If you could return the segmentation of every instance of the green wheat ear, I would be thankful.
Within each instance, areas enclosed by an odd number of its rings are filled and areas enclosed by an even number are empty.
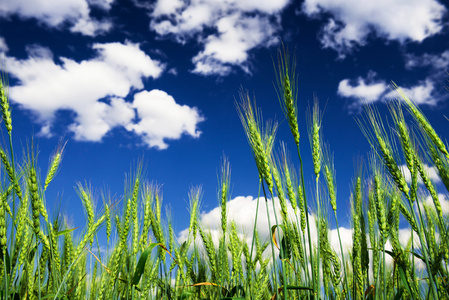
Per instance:
[[[404,101],[406,103],[407,107],[412,115],[418,123],[423,132],[425,133],[438,149],[442,153],[449,159],[449,153],[445,145],[433,128],[428,120],[422,112],[405,94],[394,82],[392,82],[393,88],[399,93],[401,97]]]
[[[282,49],[278,49],[277,57],[278,65],[274,67],[276,74],[276,89],[281,107],[288,121],[290,129],[295,141],[296,145],[299,145],[300,135],[297,120],[298,115],[297,106],[297,86],[295,70],[296,68],[296,61],[295,56],[291,57],[288,48],[286,49],[282,44]]]
[[[199,209],[201,204],[202,191],[201,187],[195,187],[197,188],[192,188],[189,194],[190,206],[190,217],[189,234],[192,233],[194,242],[196,240],[196,236],[198,228]]]
[[[271,174],[270,164],[271,160],[271,155],[277,130],[277,124],[275,123],[267,122],[265,128],[262,128],[262,119],[259,115],[255,101],[251,101],[248,93],[242,90],[240,92],[240,103],[236,103],[238,113],[246,134],[249,143],[261,178],[264,179],[270,192],[273,193],[273,180]]]
[[[7,80],[4,78],[0,78],[0,103],[2,111],[2,117],[9,135],[10,136],[11,136],[12,128],[11,109],[10,107],[8,93],[7,94],[8,85]],[[4,77],[6,76],[1,76]]]
[[[320,133],[322,118],[322,114],[320,111],[318,98],[314,95],[314,103],[313,108],[311,114],[309,109],[308,119],[309,131],[309,137],[311,145],[312,151],[312,156],[314,168],[314,173],[318,178],[321,170],[322,160],[321,137],[321,131]]]

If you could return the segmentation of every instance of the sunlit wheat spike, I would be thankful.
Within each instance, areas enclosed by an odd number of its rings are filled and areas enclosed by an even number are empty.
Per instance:
[[[231,174],[230,165],[229,161],[225,158],[223,158],[223,161],[221,170],[220,181],[221,185],[220,196],[220,202],[219,204],[221,208],[221,222],[222,232],[224,236],[226,235],[227,227],[227,202],[229,197],[230,189],[230,180]]]
[[[442,216],[442,209],[440,203],[435,185],[430,178],[427,172],[424,168],[424,166],[420,159],[416,156],[415,162],[416,166],[421,178],[433,201],[438,211],[438,214]]]
[[[381,234],[382,239],[382,243],[386,242],[388,235],[388,226],[386,217],[385,194],[384,190],[385,186],[382,181],[381,175],[377,173],[374,176],[374,198],[376,205],[377,217],[379,226],[379,230]]]
[[[37,299],[36,298],[36,296],[34,296],[34,285],[35,279],[33,271],[34,269],[34,263],[30,262],[27,261],[25,265],[26,272],[27,276],[26,279],[27,279],[26,284],[27,293],[29,296],[31,300]]]
[[[415,147],[411,139],[411,133],[408,128],[403,115],[401,104],[400,102],[393,102],[389,105],[389,109],[395,125],[400,141],[406,162],[409,169],[412,173],[414,162],[414,151]]]
[[[173,252],[175,244],[175,235],[172,224],[172,219],[170,213],[167,208],[167,210],[166,215],[167,213],[168,228],[169,246],[169,251],[172,252]]]
[[[308,118],[307,122],[309,127],[309,138],[312,150],[312,156],[314,168],[314,172],[316,177],[320,177],[319,176],[321,169],[322,160],[321,137],[321,133],[320,133],[322,118],[319,106],[318,98],[314,95],[314,103],[313,108],[311,113],[309,108]]]
[[[6,154],[2,148],[0,146],[0,156],[3,164],[10,180],[12,181],[10,182],[14,182],[14,171],[11,166],[9,162],[9,160]]]
[[[4,201],[0,201],[0,246],[2,253],[3,256],[6,256],[6,251],[7,251],[6,247],[7,241],[7,237],[6,216],[4,204]]]
[[[139,235],[139,231],[140,227],[139,226],[139,222],[137,214],[137,204],[138,203],[134,204],[132,215],[132,221],[133,225],[132,226],[132,256],[135,256],[139,250],[139,241],[138,239]]]
[[[109,205],[106,202],[104,205],[106,221],[106,231],[107,243],[109,244],[111,233],[111,213]]]
[[[335,213],[337,209],[336,196],[336,186],[335,173],[333,156],[330,152],[328,144],[324,144],[323,149],[323,156],[324,172],[325,180],[327,185],[329,196],[330,202],[333,210]]]
[[[230,240],[231,254],[233,269],[231,275],[231,281],[233,278],[236,279],[239,277],[242,270],[241,260],[241,256],[242,252],[241,243],[237,232],[236,225],[234,221],[232,221],[231,224]]]
[[[446,187],[446,189],[449,189],[449,165],[447,160],[439,154],[433,145],[429,145],[428,148],[430,151],[432,159],[436,168],[438,172],[438,174],[441,180]],[[431,191],[433,201],[437,212],[441,221],[443,218],[443,212],[441,204],[438,195],[436,195],[436,191],[432,192]],[[433,187],[433,184],[430,185]]]
[[[20,243],[22,237],[25,233],[26,224],[28,215],[29,205],[28,196],[27,198],[22,200],[20,204],[17,214],[16,225],[17,223],[16,243]]]
[[[433,210],[429,208],[429,206],[424,204],[423,206],[424,208],[427,221],[426,227],[427,235],[427,240],[429,251],[431,257],[434,257],[436,253],[436,247],[435,232],[434,215]]]
[[[374,136],[370,135],[367,130],[362,129],[364,133],[374,149],[380,156],[391,177],[394,181],[400,190],[409,198],[409,188],[403,174],[399,168],[394,157],[395,152],[393,151],[388,135],[387,135],[380,117],[378,111],[374,107],[370,106],[366,106],[365,109],[370,125],[373,128]]]
[[[282,50],[278,48],[277,59],[278,64],[275,67],[276,74],[277,92],[281,107],[288,121],[290,129],[295,141],[296,145],[299,145],[300,135],[297,120],[298,115],[297,108],[297,86],[295,68],[296,70],[296,60],[294,56],[290,56],[289,50],[282,45]]]
[[[3,208],[6,212],[7,213],[12,217],[13,217],[10,206],[9,206],[8,202],[8,198],[13,190],[13,185],[11,184],[0,196],[0,201],[2,201],[4,207]],[[17,222],[17,219],[14,221]]]
[[[54,178],[60,166],[66,143],[62,144],[60,144],[57,148],[55,152],[51,157],[49,167],[45,181],[44,188],[44,192],[49,184]]]
[[[353,260],[353,267],[354,275],[356,279],[355,281],[357,298],[360,298],[363,293],[363,282],[362,259],[362,236],[363,234],[361,225],[362,221],[362,185],[360,176],[358,176],[356,180],[355,189],[353,197],[353,206],[352,210],[353,220],[353,254],[352,252]]]
[[[2,111],[2,117],[9,135],[11,136],[12,128],[11,110],[9,102],[8,91],[8,83],[6,78],[3,78],[6,76],[0,76],[0,103]]]
[[[59,230],[60,229],[56,218],[53,224],[49,223],[49,232],[51,251],[51,257],[54,263],[54,266],[56,270],[60,270],[60,258],[58,240],[56,234]]]
[[[28,226],[24,226],[23,229],[23,236],[21,240],[22,245],[18,260],[18,262],[17,266],[20,267],[20,266],[25,264],[26,259],[29,253],[28,252],[29,247],[31,240],[31,234],[30,230]]]
[[[269,162],[270,161],[271,153],[277,128],[277,124],[272,125],[268,122],[264,130],[261,129],[262,120],[259,116],[255,103],[253,104],[247,92],[240,90],[240,103],[236,104],[239,116],[245,131],[249,143],[260,175],[266,182],[270,192],[272,192],[273,186]]]
[[[201,225],[198,229],[199,232],[202,240],[205,247],[208,259],[210,266],[210,270],[212,273],[213,279],[216,280],[218,276],[217,271],[217,267],[215,249],[210,232],[211,231],[205,232],[201,227]]]
[[[411,213],[407,207],[406,207],[402,201],[399,203],[399,207],[400,211],[404,217],[410,225],[413,231],[415,231],[417,234],[418,232],[418,228],[414,219]]]
[[[371,185],[368,194],[368,213],[367,211],[368,219],[368,231],[370,243],[371,248],[377,249],[378,245],[378,241],[375,229],[376,222],[377,220],[376,205],[374,197],[374,190]],[[373,273],[374,281],[376,281],[377,275],[378,262],[379,254],[376,250],[372,252],[373,269]]]
[[[295,189],[297,185],[297,177],[294,168],[291,163],[286,147],[286,146],[283,142],[281,145],[282,152],[281,150],[281,159],[284,178],[287,191],[288,198],[294,211],[297,212],[297,204],[298,206],[296,191]]]
[[[19,199],[22,199],[22,193],[20,185],[18,181],[18,178],[14,178],[16,177],[13,167],[9,162],[9,159],[3,149],[0,146],[0,158],[4,166],[9,179],[10,179],[12,185],[13,185],[17,195],[18,195]]]
[[[287,203],[286,201],[284,188],[282,182],[277,164],[274,160],[271,160],[271,169],[273,176],[279,201],[279,203],[281,207],[281,212],[282,218],[285,222],[287,219]]]
[[[435,146],[431,144],[429,140],[427,140],[427,149],[429,153],[430,151],[430,156],[437,171],[438,175],[445,187],[448,192],[449,190],[449,159],[448,159],[439,152],[437,150]]]
[[[294,245],[293,250],[295,255],[299,260],[301,266],[304,267],[305,267],[304,249],[303,246],[300,236],[300,232],[296,224],[296,222],[292,222],[293,227],[293,231]]]
[[[445,155],[448,160],[449,158],[449,153],[445,145],[433,128],[430,123],[425,116],[421,111],[405,94],[393,81],[392,84],[393,87],[400,95],[406,104],[409,110],[422,129],[431,140],[434,144],[439,150],[439,151]]]
[[[324,285],[326,290],[328,287],[328,283],[331,276],[331,266],[328,253],[329,255],[330,245],[328,235],[328,224],[324,217],[319,217],[318,223],[320,223],[319,228],[319,245],[320,255],[322,260],[323,278]],[[327,289],[325,293],[328,293]]]
[[[300,210],[301,229],[304,235],[306,227],[306,213],[308,213],[307,209],[305,206],[304,199],[304,195],[303,190],[301,184],[299,184],[298,187],[298,203]]]
[[[74,256],[76,260],[79,256],[88,242],[93,239],[94,235],[97,231],[101,224],[105,221],[106,217],[104,214],[87,230],[74,252]]]
[[[126,200],[126,209],[124,209],[122,220],[123,224],[121,227],[120,238],[121,244],[122,246],[126,245],[127,240],[128,238],[130,227],[130,223],[132,207],[131,199]]]
[[[197,188],[192,188],[189,194],[190,208],[190,217],[189,234],[191,233],[193,236],[193,240],[195,240],[198,226],[198,218],[199,218],[198,214],[202,195],[202,191],[201,187],[195,187]]]
[[[153,196],[155,197],[150,197],[150,198],[152,202],[150,206],[150,211],[149,215],[151,227],[153,234],[156,239],[157,242],[165,245],[165,239],[164,234],[162,228],[162,224],[160,221],[160,217],[157,216],[158,212],[158,202],[160,203],[159,189],[160,188],[156,187],[153,190]],[[158,256],[165,264],[165,257],[164,252],[162,248],[158,247]]]
[[[92,199],[92,195],[90,187],[83,187],[79,182],[78,187],[78,191],[83,204],[84,208],[86,211],[87,215],[88,227],[90,227],[93,225],[95,217],[94,208],[94,204]]]
[[[402,246],[400,245],[399,238],[399,223],[400,213],[399,215],[400,210],[399,208],[400,196],[397,191],[393,191],[390,195],[390,208],[391,220],[389,221],[390,227],[390,241],[392,245],[394,251],[398,256],[402,254]]]
[[[151,207],[153,200],[154,195],[153,194],[153,187],[147,184],[144,186],[143,193],[144,204],[143,221],[143,226],[142,233],[140,241],[141,249],[143,251],[148,243],[149,235],[149,231],[151,224],[151,216],[152,212]]]
[[[35,235],[38,235],[40,228],[40,222],[39,218],[40,214],[40,201],[38,191],[38,187],[36,175],[36,170],[35,172],[34,166],[31,166],[29,172],[28,182],[28,186],[30,193],[31,203],[32,209],[32,213],[33,227]]]

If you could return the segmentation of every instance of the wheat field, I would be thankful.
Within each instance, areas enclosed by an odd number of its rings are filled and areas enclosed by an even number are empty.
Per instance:
[[[169,216],[162,213],[162,195],[160,187],[148,183],[142,174],[141,165],[128,178],[121,206],[108,199],[95,199],[90,185],[78,184],[77,191],[85,210],[86,228],[71,228],[63,214],[50,219],[45,202],[45,193],[59,169],[65,148],[63,144],[57,145],[45,176],[37,167],[36,149],[31,145],[25,152],[27,157],[19,163],[12,141],[13,124],[5,77],[0,82],[0,96],[3,124],[10,141],[0,147],[1,167],[0,208],[0,299],[311,299],[449,299],[449,279],[448,275],[449,247],[448,217],[444,212],[439,195],[449,195],[449,154],[446,143],[435,131],[420,109],[397,88],[399,100],[389,102],[389,122],[381,117],[375,106],[367,106],[357,121],[373,151],[367,155],[367,172],[356,172],[352,183],[351,206],[352,245],[350,249],[343,249],[337,215],[337,182],[331,148],[325,141],[321,126],[323,116],[317,99],[308,112],[308,128],[298,127],[297,82],[294,57],[282,48],[278,52],[275,68],[278,98],[293,137],[276,152],[278,123],[262,120],[261,112],[245,90],[241,90],[236,105],[258,172],[260,181],[257,207],[267,211],[269,239],[263,238],[256,229],[257,213],[251,238],[244,238],[234,220],[230,219],[227,205],[230,199],[231,174],[230,161],[222,160],[218,201],[221,211],[220,235],[216,236],[200,221],[201,188],[189,190],[190,208],[190,222],[187,238],[179,239],[173,229]],[[312,151],[313,170],[304,170],[301,151]],[[442,184],[437,186],[430,176],[427,165],[434,167]],[[331,230],[336,230],[339,243],[335,248],[328,237]],[[287,143],[296,144],[297,153],[287,153]],[[306,184],[313,186],[313,194],[306,193]],[[307,184],[304,179],[312,176],[315,181]],[[275,208],[275,198],[280,209]]]

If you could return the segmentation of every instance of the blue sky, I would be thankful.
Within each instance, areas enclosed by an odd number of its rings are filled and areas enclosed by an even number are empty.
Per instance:
[[[39,164],[43,177],[47,170],[48,158],[61,140],[67,142],[61,168],[46,194],[46,202],[50,211],[59,205],[76,226],[83,226],[83,209],[75,190],[77,182],[90,184],[97,195],[98,209],[102,207],[101,192],[108,191],[114,200],[122,200],[125,177],[143,159],[147,180],[162,185],[164,204],[170,208],[175,228],[179,232],[188,226],[188,193],[190,188],[201,185],[203,189],[202,211],[206,220],[217,205],[218,177],[223,155],[230,160],[232,172],[232,198],[258,195],[258,174],[235,105],[241,86],[254,94],[266,120],[275,118],[280,124],[276,146],[284,140],[294,152],[293,143],[273,86],[275,79],[272,60],[282,40],[295,54],[297,59],[299,120],[302,152],[305,163],[306,183],[313,180],[305,113],[316,95],[324,109],[323,133],[335,156],[340,224],[348,225],[350,190],[359,157],[365,157],[369,150],[368,143],[354,120],[360,113],[363,101],[376,104],[382,114],[387,112],[385,103],[397,95],[389,87],[393,80],[418,104],[443,138],[448,137],[449,93],[445,88],[449,66],[449,7],[441,1],[431,0],[388,1],[334,0],[277,1],[265,0],[191,0],[128,1],[110,0],[3,0],[0,4],[0,53],[9,77],[9,94],[13,109],[13,129],[15,152],[19,154],[33,136],[39,150]],[[248,211],[253,207],[242,200],[235,210]]]

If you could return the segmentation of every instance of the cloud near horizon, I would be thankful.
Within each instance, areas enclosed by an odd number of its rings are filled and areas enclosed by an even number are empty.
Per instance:
[[[255,48],[270,47],[278,42],[276,35],[280,30],[280,13],[288,4],[289,0],[274,1],[266,0],[236,1],[238,0],[224,1],[204,0],[206,1],[160,0],[151,7],[147,7],[151,12],[150,28],[160,36],[173,37],[175,41],[182,44],[194,40],[204,48],[191,59],[195,67],[191,72],[203,75],[214,75],[225,76],[231,73],[233,67],[237,66],[249,74],[249,52]]]
[[[65,110],[75,113],[73,123],[68,126],[68,130],[73,133],[76,140],[100,142],[104,136],[114,128],[122,127],[135,133],[142,138],[143,142],[150,147],[165,149],[168,145],[163,142],[164,139],[178,139],[184,133],[196,137],[201,133],[196,130],[196,125],[203,120],[196,108],[178,104],[166,93],[161,97],[161,91],[145,91],[135,95],[133,104],[124,100],[132,91],[143,89],[143,78],[159,78],[166,67],[163,63],[153,59],[140,49],[139,44],[125,43],[95,43],[92,47],[96,55],[92,58],[77,62],[69,58],[59,57],[60,64],[55,63],[52,52],[47,48],[36,45],[27,47],[28,58],[22,60],[6,56],[6,62],[10,75],[18,79],[18,83],[9,89],[11,101],[35,113],[37,120],[42,126],[41,135],[50,136],[57,112]],[[151,104],[153,108],[164,108],[169,110],[160,109],[151,114],[145,113],[145,107]],[[147,104],[143,103],[138,97],[147,92]],[[175,117],[178,121],[172,126],[167,126],[167,122]],[[139,120],[135,123],[136,113]],[[150,129],[147,124],[152,124]]]
[[[237,196],[227,202],[227,221],[229,229],[232,221],[234,220],[240,240],[245,241],[250,247],[252,240],[256,213],[258,210],[258,220],[256,226],[260,239],[261,244],[271,239],[271,232],[268,220],[266,207],[264,198],[260,198],[259,208],[257,211],[257,198],[250,196]],[[218,206],[207,212],[201,212],[198,223],[204,230],[210,232],[216,249],[218,249],[219,239],[222,234],[221,225],[221,207]],[[343,252],[345,259],[349,259],[349,255],[352,250],[353,236],[353,228],[339,227]],[[336,227],[328,230],[328,236],[331,246],[338,256],[342,255]],[[272,200],[268,199],[267,204],[272,227],[275,223],[275,211],[280,219],[280,207],[277,196],[275,199],[275,209],[273,209]],[[411,236],[411,230],[408,228],[399,228],[399,237],[401,245],[406,246]],[[316,216],[313,214],[309,214],[309,224],[311,224],[311,232],[312,242],[315,244],[317,240]],[[178,234],[178,240],[182,242],[186,240],[189,236],[188,227]],[[288,205],[288,215],[295,223],[294,212],[289,202]],[[200,237],[197,235],[196,243],[199,248],[205,250]],[[394,261],[390,256],[386,256],[386,261],[387,265],[393,265]],[[264,253],[264,257],[271,257],[271,250],[269,246]],[[417,263],[417,267],[420,271],[425,268],[425,263]],[[391,251],[392,247],[388,240],[384,248]],[[419,245],[419,237],[414,233],[415,245]],[[443,203],[445,210],[449,209],[448,200]],[[369,236],[367,231],[367,240],[369,244]],[[307,233],[305,237],[307,243],[308,243]],[[279,251],[275,248],[276,256]],[[309,249],[307,244],[304,249]]]

